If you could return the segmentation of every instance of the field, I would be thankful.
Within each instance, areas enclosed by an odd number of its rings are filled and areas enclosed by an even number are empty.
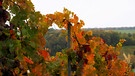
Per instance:
[[[117,30],[112,30],[114,31],[124,33],[135,33],[135,29],[127,30],[128,29],[123,30],[125,29],[121,30],[119,29]]]
[[[113,31],[121,33],[127,33],[125,34],[131,33],[135,33],[135,29],[111,29],[112,32]],[[104,30],[107,31],[111,31],[107,29],[106,29]]]

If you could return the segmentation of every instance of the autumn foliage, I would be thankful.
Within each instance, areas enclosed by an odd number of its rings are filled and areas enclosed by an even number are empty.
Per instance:
[[[42,15],[40,12],[35,11],[32,2],[29,0],[0,0],[0,75],[5,76],[29,76],[27,75],[34,76],[66,76],[69,74],[67,73],[68,57],[69,57],[71,61],[71,75],[73,76],[77,75],[78,76],[133,76],[135,75],[131,71],[130,65],[124,60],[119,59],[118,55],[119,56],[122,45],[123,44],[125,40],[124,39],[120,39],[120,40],[116,46],[107,45],[105,41],[101,38],[99,37],[95,37],[92,35],[92,31],[85,32],[80,28],[84,26],[84,24],[83,20],[80,20],[77,15],[65,8],[64,8],[63,12],[56,12],[53,14]],[[50,56],[49,54],[49,50],[44,47],[46,43],[44,36],[49,26],[52,26],[53,23],[57,25],[61,28],[65,29],[65,33],[69,24],[71,27],[71,47],[65,49],[64,48],[62,52],[58,52],[57,51],[56,56]],[[10,22],[8,23],[10,24],[6,24],[6,21]],[[11,14],[11,19],[10,17]]]

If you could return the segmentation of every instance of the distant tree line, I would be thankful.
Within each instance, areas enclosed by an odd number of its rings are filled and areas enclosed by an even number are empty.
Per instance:
[[[110,31],[95,29],[97,30],[92,30],[93,34],[93,36],[98,36],[104,39],[104,40],[108,45],[112,45],[114,46],[120,41],[118,40],[122,38],[126,39],[126,42],[122,45],[125,46],[135,45],[135,33],[124,33],[112,31]],[[52,55],[56,55],[54,54],[58,51],[62,51],[61,50],[66,48],[67,46],[66,38],[67,34],[66,33],[62,33],[62,30],[49,29],[49,30],[45,36],[46,40],[46,44],[45,47],[50,49],[51,50],[50,54]],[[83,31],[87,31],[89,30],[85,30]]]
[[[46,42],[46,43],[45,47],[50,49],[50,53],[51,55],[55,55],[56,52],[61,51],[61,50],[66,48],[67,46],[66,38],[64,37],[68,36],[64,33],[61,33],[62,30],[49,29],[45,36]]]
[[[86,30],[135,30],[135,27],[109,27],[107,28],[83,28]]]
[[[126,46],[135,45],[135,33],[124,33],[112,31],[98,30],[93,30],[93,35],[95,36],[99,36],[105,40],[105,41],[108,45],[112,45],[114,46],[120,41],[118,40],[122,38],[127,40],[126,41],[123,45],[124,46]]]

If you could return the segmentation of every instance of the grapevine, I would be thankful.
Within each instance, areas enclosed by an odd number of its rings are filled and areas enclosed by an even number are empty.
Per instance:
[[[30,75],[35,76],[52,76],[50,75],[57,76],[55,75],[67,76],[67,72],[68,58],[69,57],[71,61],[71,67],[72,75],[76,76],[130,76],[134,76],[128,63],[124,60],[122,60],[118,58],[122,45],[125,41],[124,39],[120,39],[120,40],[116,46],[107,45],[103,39],[102,38],[93,36],[91,31],[86,32],[81,29],[85,24],[83,20],[80,20],[78,16],[73,12],[69,11],[68,9],[64,8],[63,12],[57,12],[59,11],[54,12],[56,13],[43,15],[39,12],[34,10],[34,6],[31,1],[32,0],[0,0],[0,75],[3,76],[21,76],[26,75],[26,76]],[[71,27],[71,43],[71,47],[63,50],[62,52],[58,52],[57,51],[56,56],[50,56],[49,51],[45,46],[46,42],[44,36],[46,33],[49,27],[55,24],[59,26],[57,27],[64,28],[65,32],[68,30],[68,25],[72,26]],[[9,24],[5,23],[9,21]]]

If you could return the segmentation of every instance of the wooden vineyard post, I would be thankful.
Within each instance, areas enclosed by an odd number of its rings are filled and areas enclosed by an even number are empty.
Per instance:
[[[71,27],[72,25],[69,21],[68,23],[68,40],[67,47],[70,48],[71,46]],[[68,56],[68,76],[71,76],[71,59],[69,55]]]

